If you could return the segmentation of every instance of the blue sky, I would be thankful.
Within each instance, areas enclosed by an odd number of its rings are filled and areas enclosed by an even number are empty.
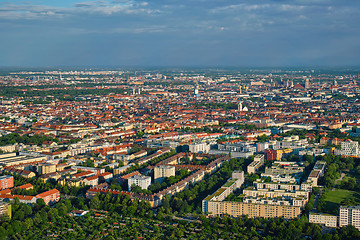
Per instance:
[[[256,0],[239,1],[219,0],[154,0],[150,1],[118,0],[86,1],[58,0],[40,0],[34,1],[22,0],[0,1],[0,66],[52,67],[61,66],[211,66],[267,67],[272,66],[360,66],[360,0]]]

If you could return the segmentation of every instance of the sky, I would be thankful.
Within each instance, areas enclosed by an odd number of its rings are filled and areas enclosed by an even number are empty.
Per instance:
[[[147,1],[125,0],[78,1],[68,0],[0,0],[0,67],[52,67],[73,66],[104,67],[108,66],[119,67],[151,67],[155,66],[188,67],[204,66],[215,67],[229,66],[233,67],[330,66],[360,66],[360,0],[265,0],[155,0]]]

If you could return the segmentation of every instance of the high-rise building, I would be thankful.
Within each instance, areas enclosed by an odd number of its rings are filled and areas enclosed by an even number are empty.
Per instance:
[[[10,204],[6,202],[0,202],[0,217],[2,218],[4,216],[9,217],[7,218],[11,219],[11,204]]]
[[[258,153],[263,152],[267,149],[269,148],[269,143],[267,142],[258,142],[256,145],[257,151]]]
[[[43,165],[39,165],[38,168],[38,173],[42,175],[45,174],[56,172],[56,165],[54,164],[41,164]]]
[[[149,176],[140,175],[136,175],[131,177],[128,179],[128,185],[129,191],[131,190],[131,186],[134,184],[142,188],[142,189],[146,189],[150,186],[151,182],[151,177]]]
[[[154,180],[157,181],[162,181],[164,178],[172,176],[175,176],[175,166],[163,165],[159,165],[161,166],[156,166],[154,169]]]
[[[273,161],[277,159],[277,151],[275,150],[269,149],[265,149],[264,151],[266,160],[271,161]]]
[[[206,143],[191,143],[193,144],[189,144],[189,151],[193,153],[208,153],[210,149],[210,145]]]
[[[347,226],[348,225],[352,225],[359,230],[360,230],[360,205],[356,206],[340,206],[339,213],[339,227]]]
[[[306,78],[305,83],[305,89],[309,89],[310,85],[309,80],[310,79]]]
[[[359,156],[359,143],[356,141],[352,141],[348,139],[348,140],[341,142],[341,155],[350,156]]]
[[[260,155],[256,155],[252,163],[251,163],[247,166],[247,170],[248,174],[252,174],[256,172],[264,163],[264,155],[258,154]]]
[[[0,176],[0,188],[1,190],[10,188],[14,187],[14,178],[13,176],[5,175],[4,176]]]

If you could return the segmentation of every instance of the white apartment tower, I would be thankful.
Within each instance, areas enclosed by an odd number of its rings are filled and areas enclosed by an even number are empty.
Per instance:
[[[156,166],[154,169],[154,180],[157,181],[162,181],[164,178],[172,176],[175,176],[175,166],[163,165],[159,165],[161,166]]]
[[[359,143],[356,141],[347,140],[341,143],[341,155],[350,156],[359,156]]]
[[[340,206],[339,213],[339,227],[347,226],[348,225],[352,225],[359,230],[360,230],[360,205],[356,206]]]
[[[149,176],[140,175],[136,175],[131,177],[128,179],[128,187],[129,191],[131,190],[131,186],[134,184],[142,188],[142,189],[146,189],[150,186],[151,182],[151,177]]]
[[[193,144],[189,144],[189,151],[193,153],[208,153],[210,149],[210,145],[206,143],[191,143]]]

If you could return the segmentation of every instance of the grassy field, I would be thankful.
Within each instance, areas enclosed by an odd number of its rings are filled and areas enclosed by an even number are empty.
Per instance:
[[[337,212],[340,205],[340,202],[346,199],[353,199],[356,204],[360,204],[360,194],[356,192],[347,190],[339,189],[333,189],[335,190],[330,190],[326,193],[325,198],[325,206],[326,212],[332,213],[336,213]]]

